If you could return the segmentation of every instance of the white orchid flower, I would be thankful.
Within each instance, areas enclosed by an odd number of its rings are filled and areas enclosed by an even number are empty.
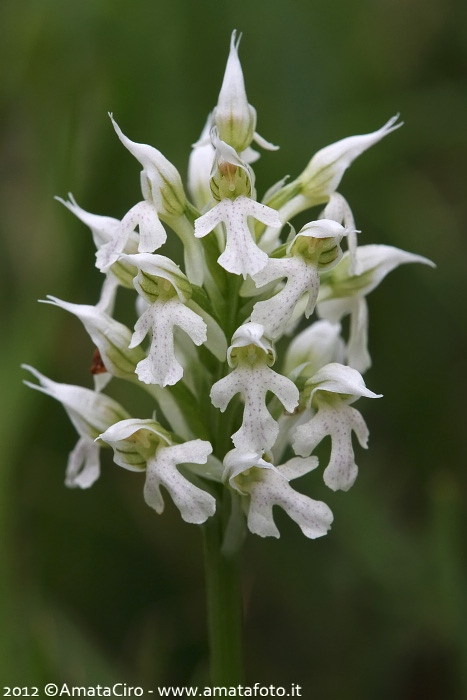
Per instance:
[[[341,253],[339,245],[340,239],[349,231],[336,221],[323,219],[308,224],[297,234],[289,246],[291,257],[279,258],[270,258],[265,268],[253,276],[255,284],[260,287],[285,277],[288,281],[283,288],[269,299],[257,302],[252,313],[251,320],[264,326],[266,335],[275,339],[284,333],[298,303],[304,294],[308,295],[308,301],[305,310],[305,317],[309,318],[314,311],[319,291],[319,270],[335,263]],[[319,241],[326,241],[325,247],[315,244]]]
[[[246,452],[237,448],[228,452],[224,459],[224,478],[236,492],[240,494],[247,517],[248,528],[253,533],[263,537],[271,536],[278,538],[280,534],[273,517],[273,507],[276,505],[282,508],[299,526],[305,536],[312,539],[325,535],[329,529],[333,520],[332,512],[326,504],[312,499],[296,491],[290,486],[289,481],[309,473],[317,467],[318,461],[317,457],[293,458],[277,467],[262,458],[260,453]]]
[[[379,129],[371,133],[347,137],[320,150],[314,155],[305,169],[299,177],[305,195],[310,198],[316,198],[325,196],[335,192],[340,183],[345,171],[357,157],[388,135],[402,126],[403,122],[397,123],[399,115],[395,115],[390,119]]]
[[[95,441],[99,434],[116,422],[127,418],[128,414],[119,403],[109,397],[102,394],[82,387],[58,383],[48,378],[32,367],[27,365],[21,365],[39,380],[39,385],[27,381],[23,382],[28,386],[44,393],[59,401],[63,406],[80,437],[75,447],[69,456],[66,474],[65,484],[70,487],[88,488],[96,481],[100,474],[100,464],[99,455],[101,444]]]
[[[345,344],[341,337],[341,325],[322,320],[315,322],[301,332],[291,341],[284,358],[283,374],[295,382],[299,389],[303,387],[308,379],[314,375],[324,365],[335,362],[343,363],[345,358]],[[279,436],[274,446],[272,453],[275,460],[279,460],[290,442],[290,438],[297,426],[308,421],[311,413],[307,408],[308,398],[302,393],[299,408],[292,414],[283,413],[278,419],[279,427]]]
[[[274,357],[272,349],[263,336],[263,328],[258,324],[248,323],[238,329],[229,348],[229,364],[235,367],[231,373],[214,384],[210,393],[212,404],[223,412],[234,396],[240,392],[245,403],[241,428],[232,435],[232,440],[235,446],[245,450],[264,452],[272,447],[278,435],[278,424],[266,408],[266,396],[269,390],[277,397],[287,411],[292,412],[298,404],[299,393],[293,382],[272,370],[268,365],[272,364]]]
[[[374,132],[345,138],[320,150],[314,155],[305,169],[299,177],[274,194],[266,204],[278,210],[283,224],[301,212],[320,204],[326,203],[331,195],[336,191],[346,170],[357,157],[386,136],[400,127],[403,123],[396,123],[399,115],[395,115],[382,127]],[[272,251],[277,244],[279,233],[269,228],[264,233],[261,239],[261,245],[265,250]],[[350,243],[352,250],[355,243],[355,238],[351,236]]]
[[[121,221],[112,217],[98,215],[88,212],[78,205],[73,195],[68,193],[69,201],[63,199],[59,197],[54,198],[61,203],[86,225],[90,228],[96,248],[98,252],[104,247],[120,236],[120,232],[122,225]],[[116,259],[110,267],[105,266],[108,273],[107,277],[112,276],[116,278],[120,284],[128,288],[132,288],[132,280],[135,274],[135,269]],[[125,238],[125,242],[122,250],[127,253],[134,253],[138,250],[139,238],[138,234],[133,229]]]
[[[194,284],[203,285],[205,273],[205,260],[200,242],[194,238],[192,222],[188,217],[189,213],[193,214],[193,207],[187,201],[180,175],[175,167],[158,150],[151,146],[134,142],[125,136],[110,113],[113,126],[121,142],[135,157],[143,167],[141,174],[141,185],[144,201],[134,207],[137,216],[145,216],[143,223],[148,230],[144,245],[140,241],[139,252],[154,252],[165,242],[166,236],[165,229],[158,219],[160,217],[171,226],[184,245],[184,262],[187,276]],[[118,252],[124,253],[121,243],[116,243],[111,252],[112,260]],[[141,225],[139,225],[141,239]]]
[[[120,254],[124,252],[128,241],[137,227],[139,228],[138,252],[152,252],[158,249],[166,242],[167,234],[158,216],[164,217],[169,221],[182,219],[187,206],[187,202],[180,176],[177,170],[158,150],[151,146],[134,142],[125,136],[111,114],[109,114],[114,128],[121,142],[135,157],[143,167],[141,174],[141,186],[144,200],[133,206],[123,218],[112,239],[99,249],[96,256],[96,266],[105,273],[118,259]]]
[[[157,384],[163,387],[176,384],[183,377],[183,368],[175,356],[173,335],[175,326],[181,328],[197,346],[202,344],[207,340],[206,325],[200,317],[174,297],[165,301],[161,299],[155,302],[151,306],[137,321],[129,348],[134,348],[138,346],[149,332],[152,331],[151,344],[148,356],[137,365],[136,372],[140,380],[147,384]]]
[[[230,50],[222,85],[220,91],[217,105],[213,112],[212,118],[213,124],[217,126],[219,130],[220,138],[238,151],[242,151],[250,145],[253,139],[256,125],[256,110],[248,103],[242,70],[238,54],[238,48],[241,36],[236,42],[236,32],[234,31],[231,36]]]
[[[336,363],[330,363],[319,370],[308,380],[305,386],[309,390],[311,409],[316,412],[311,419],[297,428],[293,437],[293,448],[297,455],[308,456],[328,434],[331,438],[332,444],[330,460],[324,472],[324,482],[333,490],[347,490],[354,484],[358,471],[353,450],[351,433],[355,432],[360,445],[366,449],[369,433],[366,424],[360,413],[348,404],[361,397],[378,398],[382,396],[367,389],[362,377],[355,369]]]
[[[207,326],[202,318],[184,304],[191,295],[191,286],[183,273],[170,259],[159,255],[138,254],[124,257],[124,259],[137,267],[139,271],[134,281],[137,292],[151,304],[137,320],[129,347],[133,349],[140,345],[148,333],[152,333],[149,355],[138,363],[136,370],[139,379],[146,384],[156,384],[162,387],[176,384],[183,375],[183,367],[175,356],[174,343],[174,326],[180,327],[197,346],[207,341]]]
[[[42,303],[48,303],[63,309],[75,315],[83,324],[87,332],[98,349],[106,370],[114,376],[135,381],[135,366],[146,356],[140,348],[130,349],[129,347],[132,335],[128,327],[114,319],[103,310],[95,306],[71,303],[63,301],[53,296],[49,295]]]
[[[182,215],[186,207],[186,197],[180,175],[177,170],[160,151],[151,146],[134,142],[125,136],[111,114],[109,114],[116,133],[121,142],[140,163],[143,168],[141,175],[141,185],[144,198],[147,203],[152,203],[159,215],[169,218]]]
[[[135,419],[127,419],[114,424],[98,437],[113,448],[115,463],[131,471],[146,471],[144,497],[147,504],[160,514],[164,511],[164,502],[161,490],[161,485],[167,490],[186,522],[198,524],[202,523],[215,512],[216,504],[214,497],[206,491],[196,486],[184,476],[177,467],[181,465],[206,464],[212,449],[210,442],[197,439],[180,444],[175,444],[170,435],[155,420]]]

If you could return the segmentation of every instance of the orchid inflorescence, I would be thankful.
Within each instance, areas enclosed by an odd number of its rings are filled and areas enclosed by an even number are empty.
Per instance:
[[[401,126],[395,116],[375,132],[343,139],[317,152],[296,180],[276,183],[258,202],[252,165],[260,156],[252,142],[269,151],[277,148],[256,133],[256,110],[248,103],[234,31],[219,99],[189,157],[188,200],[178,170],[154,147],[130,141],[110,115],[118,138],[141,165],[142,199],[120,220],[87,212],[71,197],[62,203],[90,229],[97,249],[96,265],[105,278],[97,305],[72,304],[49,296],[47,302],[72,313],[80,319],[96,347],[93,390],[54,382],[27,365],[40,384],[25,383],[61,401],[80,437],[70,455],[66,475],[67,486],[87,488],[99,477],[99,449],[111,446],[116,464],[132,471],[145,472],[144,499],[158,514],[164,510],[163,486],[187,522],[201,524],[214,514],[219,500],[231,497],[231,513],[238,518],[245,514],[249,531],[262,536],[280,536],[272,512],[276,504],[286,511],[308,538],[324,536],[334,519],[328,506],[295,490],[289,482],[318,468],[318,458],[312,454],[326,435],[331,437],[330,459],[324,470],[324,481],[332,490],[349,490],[358,475],[351,435],[366,449],[369,431],[360,412],[353,405],[360,397],[375,398],[381,396],[368,389],[361,375],[369,368],[367,295],[398,265],[410,262],[432,263],[425,258],[385,245],[359,245],[351,207],[337,190],[345,170],[361,153]],[[152,417],[135,418],[102,391],[113,377],[131,382],[152,395],[157,407]],[[137,290],[134,330],[113,318],[118,287]],[[181,239],[185,253],[182,267],[158,252],[167,240],[166,226]],[[296,214],[320,206],[319,214],[296,233],[289,222]],[[279,361],[274,342],[291,340]],[[340,321],[350,315],[348,337],[344,340]],[[319,320],[308,321],[316,310]]]

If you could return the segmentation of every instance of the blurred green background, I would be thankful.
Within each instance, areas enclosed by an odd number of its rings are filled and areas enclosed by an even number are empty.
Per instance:
[[[111,110],[130,138],[159,147],[185,176],[189,152],[218,96],[232,28],[244,32],[240,52],[250,102],[257,108],[259,133],[282,147],[277,153],[264,153],[256,168],[259,194],[285,174],[297,175],[317,149],[348,135],[373,131],[399,110],[406,126],[357,159],[339,187],[353,208],[362,242],[394,245],[430,257],[439,267],[406,266],[392,273],[370,297],[372,368],[365,378],[370,388],[385,395],[380,402],[360,402],[371,432],[370,451],[358,450],[359,479],[349,494],[327,492],[313,473],[301,488],[330,504],[336,520],[329,536],[311,543],[279,512],[277,518],[282,534],[280,541],[248,540],[245,564],[246,630],[248,682],[303,685],[304,696],[340,700],[455,700],[467,697],[467,624],[465,395],[466,305],[465,163],[467,155],[466,6],[453,0],[270,1],[86,0],[76,3],[53,0],[5,0],[1,10],[1,275],[2,283],[0,532],[0,685],[39,685],[45,682],[93,683],[186,684],[205,678],[206,654],[201,538],[197,527],[184,525],[171,503],[159,518],[143,503],[142,478],[115,467],[106,453],[101,480],[87,493],[63,487],[65,460],[77,437],[60,405],[23,387],[20,362],[28,362],[58,381],[89,385],[92,346],[77,319],[35,302],[49,293],[70,301],[95,304],[101,279],[94,267],[94,248],[88,230],[52,198],[72,191],[80,205],[92,212],[121,217],[139,198],[139,166],[117,141],[106,113]],[[129,406],[142,417],[147,404]],[[122,397],[117,382],[110,393]]]

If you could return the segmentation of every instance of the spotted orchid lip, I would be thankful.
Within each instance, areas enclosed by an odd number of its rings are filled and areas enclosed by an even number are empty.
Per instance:
[[[200,217],[195,222],[195,236],[200,238],[205,236],[223,221],[226,232],[226,244],[224,252],[218,257],[218,263],[228,272],[243,276],[245,280],[248,275],[253,276],[265,268],[268,262],[268,255],[254,242],[252,232],[249,228],[247,218],[251,217],[269,226],[281,227],[281,223],[278,213],[274,210],[247,197],[242,195],[233,200],[227,199],[222,200],[208,212]]]

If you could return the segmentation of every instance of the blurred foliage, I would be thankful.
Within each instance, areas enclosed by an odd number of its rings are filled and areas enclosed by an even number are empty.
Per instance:
[[[91,344],[76,319],[34,302],[48,293],[79,303],[95,303],[100,283],[90,233],[52,198],[71,190],[83,208],[119,217],[139,198],[138,165],[118,142],[105,113],[112,111],[129,137],[158,147],[185,174],[189,152],[218,96],[232,28],[243,31],[241,54],[250,102],[257,108],[260,133],[282,147],[276,154],[264,153],[256,168],[259,194],[285,174],[297,175],[317,149],[345,136],[374,130],[399,110],[406,126],[362,156],[345,176],[341,189],[353,207],[362,242],[382,242],[422,254],[437,262],[438,270],[410,265],[394,272],[370,298],[371,349],[375,364],[366,377],[368,386],[386,397],[362,408],[372,433],[369,453],[359,451],[360,477],[349,495],[326,492],[316,473],[304,479],[303,489],[332,506],[336,520],[330,536],[309,542],[280,512],[281,540],[249,539],[245,563],[246,629],[249,682],[303,685],[305,696],[345,700],[456,700],[467,696],[467,575],[465,541],[465,348],[466,290],[465,183],[467,96],[465,88],[467,31],[466,6],[458,0],[402,0],[235,2],[176,0],[83,0],[77,4],[48,0],[4,0],[1,10],[1,107],[2,341],[0,366],[2,394],[0,497],[0,676],[3,686],[65,681],[80,684],[133,681],[140,685],[195,682],[205,676],[206,650],[200,532],[183,524],[172,506],[159,518],[143,502],[141,478],[114,467],[108,454],[100,481],[88,492],[68,491],[62,485],[66,457],[76,438],[60,406],[21,385],[20,361],[28,362],[58,381],[90,385]],[[126,404],[143,418],[151,408],[132,399]],[[126,401],[124,390],[116,383],[112,394]]]

